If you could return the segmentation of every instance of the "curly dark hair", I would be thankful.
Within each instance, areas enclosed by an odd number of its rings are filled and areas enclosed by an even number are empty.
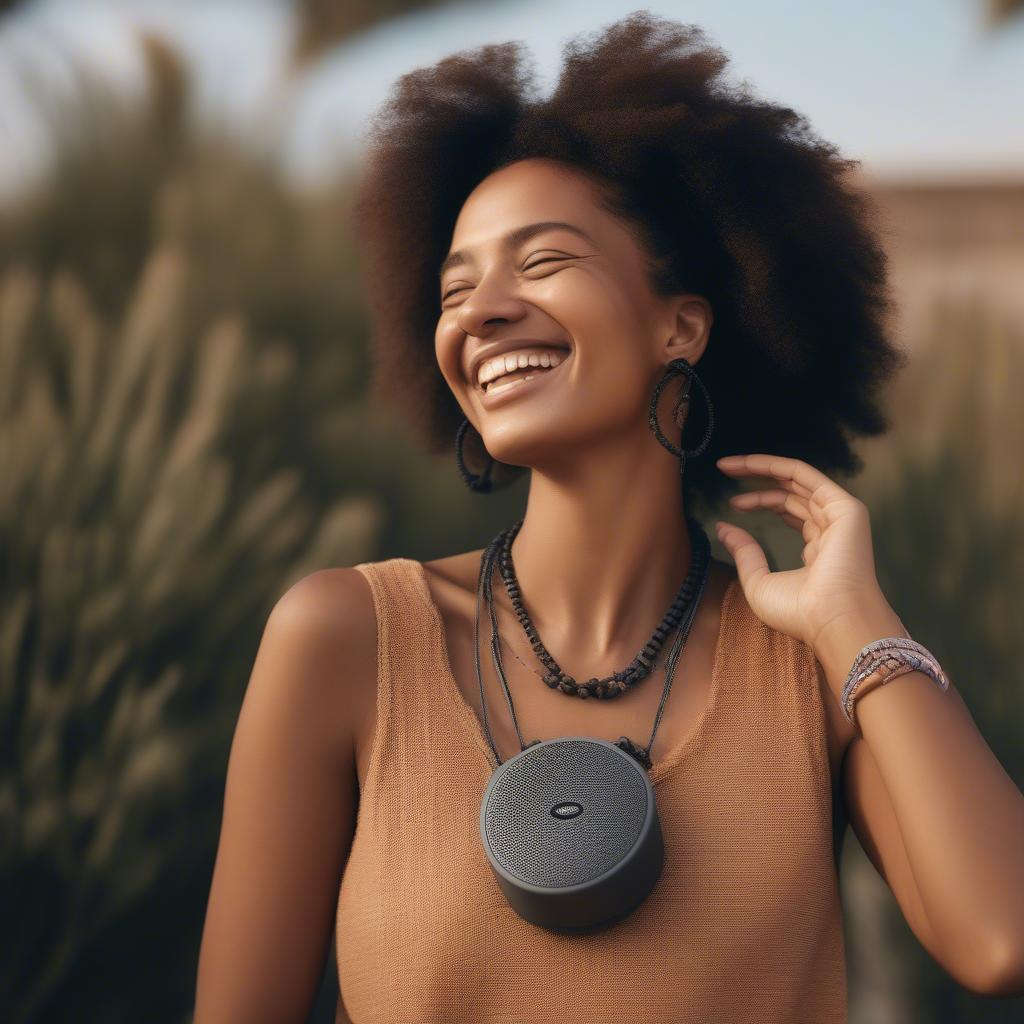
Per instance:
[[[882,384],[908,360],[885,336],[892,317],[885,255],[870,226],[871,202],[846,176],[860,161],[839,158],[837,148],[815,136],[803,116],[722,80],[729,57],[707,42],[703,30],[638,11],[587,38],[578,36],[563,46],[564,67],[549,99],[537,99],[533,69],[524,68],[520,42],[481,46],[402,76],[370,124],[368,153],[353,208],[373,329],[371,394],[406,416],[431,452],[450,451],[463,414],[435,361],[434,336],[440,311],[438,276],[463,201],[481,180],[506,164],[537,156],[561,161],[604,185],[605,207],[625,220],[650,256],[650,279],[656,295],[701,294],[715,313],[711,339],[697,367],[714,405],[714,433],[705,454],[687,462],[683,489],[711,506],[738,485],[713,465],[719,455],[760,451],[801,458],[825,472],[855,473],[864,468],[850,438],[883,433],[889,426],[878,399]],[[685,424],[684,447],[694,449],[707,431],[700,397]]]

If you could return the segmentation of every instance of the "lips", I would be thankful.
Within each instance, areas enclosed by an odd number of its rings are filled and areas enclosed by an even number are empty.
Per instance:
[[[543,387],[543,383],[545,379],[558,374],[571,359],[571,351],[565,353],[564,357],[558,366],[545,370],[541,370],[523,379],[509,383],[495,391],[484,391],[479,388],[481,401],[485,408],[491,408],[504,402],[532,392],[539,387]],[[500,385],[500,380],[495,383]]]
[[[545,353],[557,352],[563,360],[572,352],[571,347],[564,343],[543,341],[538,339],[517,338],[506,340],[503,344],[494,346],[491,350],[478,354],[473,360],[467,376],[477,390],[483,390],[479,382],[479,377],[481,369],[484,365],[492,360],[515,353]]]

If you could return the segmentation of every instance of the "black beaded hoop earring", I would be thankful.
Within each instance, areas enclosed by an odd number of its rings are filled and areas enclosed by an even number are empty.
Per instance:
[[[507,487],[526,472],[526,467],[504,463],[493,458],[487,450],[479,433],[465,416],[456,431],[455,442],[455,457],[460,476],[470,490],[476,493],[490,493]]]
[[[464,417],[456,431],[455,444],[455,458],[460,475],[470,490],[479,493],[490,493],[493,489],[493,483],[491,479],[491,473],[494,467],[494,460],[482,445],[482,438],[479,446],[483,451],[487,460],[483,470],[479,473],[473,473],[466,466],[463,452],[464,440],[467,430],[472,427],[468,418]]]
[[[680,357],[668,363],[664,374],[658,382],[652,395],[649,412],[649,424],[659,443],[680,460],[680,475],[684,472],[686,459],[698,456],[704,452],[708,445],[713,431],[713,407],[706,387],[694,368],[685,358]],[[684,450],[672,443],[665,435],[661,429],[657,416],[658,403],[662,392],[668,381],[681,373],[685,373],[690,380],[690,384],[677,403],[674,410],[675,422],[682,428],[679,414],[683,403],[689,401],[689,394],[693,383],[697,384],[703,394],[707,408],[708,424],[705,436],[699,445],[693,450]]]

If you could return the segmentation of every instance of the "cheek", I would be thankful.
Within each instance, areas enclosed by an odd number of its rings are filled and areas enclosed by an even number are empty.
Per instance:
[[[596,302],[584,309],[574,320],[572,327],[573,340],[580,358],[580,372],[588,376],[619,380],[624,388],[628,388],[643,375],[643,332],[634,312],[606,298],[604,302]]]
[[[452,331],[439,328],[435,336],[434,353],[436,362],[443,376],[448,380],[449,384],[454,386],[461,382],[462,376],[460,363],[461,351]]]
[[[549,289],[539,289],[535,297],[538,304],[561,322],[568,332],[585,344],[591,339],[619,339],[635,333],[639,327],[635,299],[624,285],[621,279],[597,272],[596,267],[576,272],[571,268],[552,276]]]
[[[606,305],[604,318],[599,318],[598,310],[581,326],[575,341],[578,364],[574,369],[575,394],[583,402],[603,409],[608,417],[631,420],[648,405],[653,388],[650,379],[649,361],[645,356],[645,337],[634,316],[625,316],[621,310],[610,310]]]

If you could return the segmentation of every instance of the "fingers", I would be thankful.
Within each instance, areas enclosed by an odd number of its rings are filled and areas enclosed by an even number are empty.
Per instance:
[[[776,489],[746,492],[730,497],[729,504],[737,509],[746,510],[765,508],[776,512],[788,525],[801,532],[805,540],[811,540],[818,536],[825,523],[817,521],[824,514],[812,505],[809,499],[785,490]]]
[[[788,484],[794,492],[822,507],[835,500],[857,500],[825,474],[802,460],[770,454],[750,454],[727,456],[719,459],[716,464],[725,474],[736,477],[758,475],[772,477],[776,482]]]
[[[746,531],[732,523],[719,522],[716,527],[717,536],[732,557],[737,569],[737,573],[744,591],[749,594],[760,578],[771,573],[764,551],[752,536]]]

